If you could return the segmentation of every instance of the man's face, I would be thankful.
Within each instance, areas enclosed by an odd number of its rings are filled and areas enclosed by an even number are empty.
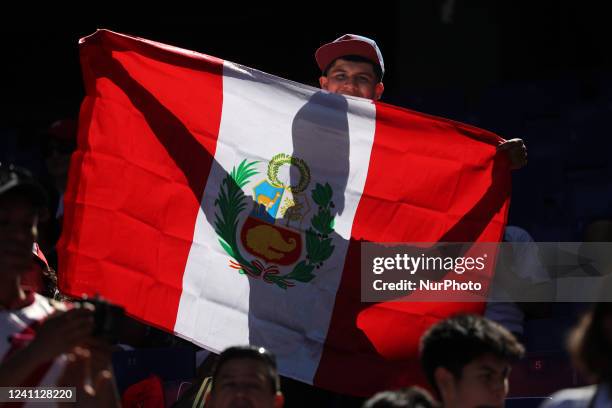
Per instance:
[[[374,100],[380,99],[384,89],[383,83],[378,81],[372,64],[365,62],[358,62],[348,61],[340,58],[334,62],[328,71],[327,76],[321,76],[319,80],[321,88],[330,92],[335,93],[366,98]]]
[[[37,227],[38,217],[35,209],[28,198],[20,194],[10,192],[0,196],[0,274],[4,277],[25,273],[32,268],[33,264],[32,246],[37,237]]]
[[[213,390],[211,392],[209,404],[214,408],[277,408],[282,407],[283,402],[283,398],[281,394],[277,394],[272,388],[267,374],[268,369],[263,362],[247,358],[229,360],[224,364],[214,380]]]
[[[491,354],[485,354],[466,365],[463,369],[461,378],[455,378],[451,373],[447,371],[450,376],[448,383],[444,387],[439,381],[440,390],[442,394],[443,404],[445,408],[500,408],[504,407],[504,400],[508,392],[508,378],[510,371],[510,366],[508,362]]]

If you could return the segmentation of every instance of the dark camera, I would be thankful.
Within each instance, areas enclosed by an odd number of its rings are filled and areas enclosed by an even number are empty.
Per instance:
[[[104,339],[111,343],[116,343],[122,334],[125,318],[125,312],[122,307],[112,304],[105,300],[98,297],[94,298],[83,298],[74,302],[84,307],[93,307],[94,321],[94,325],[93,336]]]

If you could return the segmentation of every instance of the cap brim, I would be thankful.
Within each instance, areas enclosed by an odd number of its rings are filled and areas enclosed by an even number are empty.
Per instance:
[[[350,55],[355,55],[363,57],[371,61],[375,64],[380,66],[380,62],[375,49],[370,45],[360,40],[346,40],[326,44],[320,47],[315,53],[315,58],[320,69],[323,71],[327,68],[329,64],[339,57]]]

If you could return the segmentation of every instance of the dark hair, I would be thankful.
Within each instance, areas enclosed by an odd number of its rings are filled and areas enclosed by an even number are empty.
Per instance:
[[[215,381],[220,372],[223,365],[232,360],[243,359],[249,359],[261,362],[267,367],[267,376],[271,386],[272,391],[275,393],[280,391],[280,379],[278,374],[275,356],[269,351],[262,347],[250,346],[235,346],[225,349],[220,355],[213,369],[213,375],[212,373],[213,382],[212,389],[215,389]]]
[[[419,387],[413,386],[396,390],[379,392],[366,401],[361,408],[434,408],[438,406],[436,402],[427,391]]]
[[[612,303],[606,302],[601,302],[596,304],[590,312],[586,314],[578,325],[571,332],[568,343],[570,353],[575,363],[581,371],[595,381],[600,382],[612,382],[612,341],[610,333],[606,333],[603,325],[604,319],[612,317]]]
[[[373,68],[378,83],[382,80],[382,70],[380,66],[369,59],[358,55],[346,55],[336,58],[332,62],[328,64],[324,71],[322,72],[322,76],[327,76],[330,69],[335,63],[337,61],[341,59],[352,62],[358,62],[369,63]]]
[[[436,368],[443,367],[450,371],[456,378],[461,378],[463,367],[484,354],[491,354],[501,359],[513,362],[521,358],[524,353],[524,348],[509,331],[498,324],[481,316],[473,315],[459,315],[444,320],[431,327],[421,338],[420,351],[421,364],[430,383],[439,395],[439,391],[434,376]]]

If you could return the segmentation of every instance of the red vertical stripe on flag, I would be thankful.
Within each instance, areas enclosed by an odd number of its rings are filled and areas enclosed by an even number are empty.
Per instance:
[[[377,104],[376,131],[365,187],[354,220],[351,240],[322,357],[314,381],[315,385],[341,392],[366,396],[381,390],[417,384],[427,386],[418,361],[418,341],[425,330],[438,320],[456,313],[482,312],[484,304],[476,303],[426,303],[408,302],[362,303],[360,297],[360,241],[387,242],[468,242],[479,241],[496,242],[501,239],[507,215],[510,186],[510,174],[503,157],[491,160],[495,154],[495,147],[502,139],[489,132],[440,118],[436,118],[383,104]]]
[[[192,242],[196,218],[215,152],[221,116],[223,94],[222,85],[223,62],[215,58],[170,49],[144,41],[102,30],[80,41],[81,60],[87,95],[82,105],[79,123],[78,149],[72,159],[69,182],[65,197],[64,233],[59,244],[61,290],[75,296],[98,293],[111,301],[125,306],[128,312],[164,329],[173,330],[182,289],[183,274]]]

